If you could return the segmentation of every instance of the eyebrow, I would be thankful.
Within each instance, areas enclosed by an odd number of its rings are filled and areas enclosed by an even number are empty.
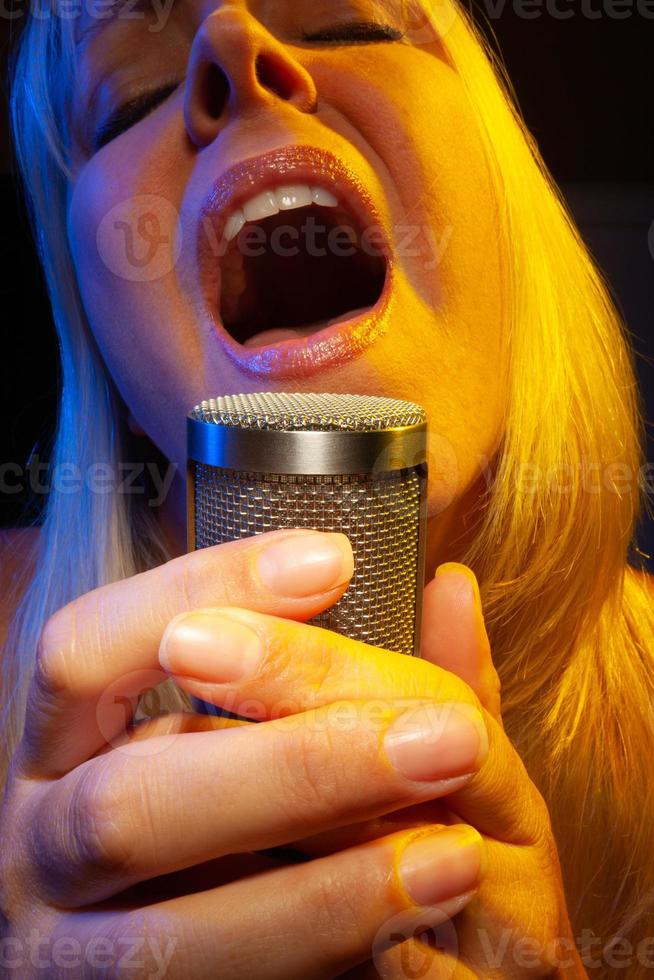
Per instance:
[[[80,32],[75,41],[75,47],[79,48],[87,43],[108,25],[118,19],[122,8],[129,6],[129,15],[125,19],[141,19],[133,17],[133,13],[145,12],[149,9],[152,10],[152,0],[114,0],[109,5],[103,4],[103,17],[90,15],[90,23]]]

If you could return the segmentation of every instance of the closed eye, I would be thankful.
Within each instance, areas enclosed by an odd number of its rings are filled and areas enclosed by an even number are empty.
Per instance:
[[[175,91],[179,83],[173,82],[141,94],[120,105],[97,130],[93,142],[93,149],[95,153],[103,146],[140,119],[144,118]],[[359,44],[400,41],[406,34],[390,25],[364,21],[337,25],[313,33],[302,31],[300,41],[311,43],[342,44]]]
[[[332,44],[373,43],[378,42],[399,41],[405,36],[403,32],[387,24],[382,24],[374,22],[356,22],[345,24],[335,25],[313,33],[302,31],[301,40],[305,42],[319,42]]]
[[[127,101],[118,107],[98,129],[93,139],[93,147],[94,153],[123,131],[140,119],[144,118],[175,91],[179,87],[179,82],[172,82],[141,94]]]

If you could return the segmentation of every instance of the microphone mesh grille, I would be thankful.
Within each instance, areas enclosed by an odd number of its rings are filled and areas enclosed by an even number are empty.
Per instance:
[[[417,581],[417,559],[420,522],[420,505],[424,478],[416,467],[380,475],[292,475],[258,474],[219,468],[194,462],[196,549],[285,527],[307,527],[323,531],[342,531],[350,540],[355,558],[354,574],[345,593],[335,605],[308,622],[376,646],[410,655],[414,652],[417,590],[424,584]]]
[[[379,396],[307,392],[285,393],[262,393],[228,395],[203,401],[192,410],[191,417],[203,422],[219,425],[253,429],[300,431],[305,430],[336,431],[369,431],[417,425],[426,422],[426,413],[420,405],[400,400]]]

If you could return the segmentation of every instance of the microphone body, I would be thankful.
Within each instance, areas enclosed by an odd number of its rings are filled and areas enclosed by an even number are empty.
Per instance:
[[[208,399],[188,413],[187,524],[189,551],[285,527],[345,532],[352,545],[355,570],[346,592],[336,604],[308,622],[375,646],[410,655],[419,653],[427,509],[427,420],[424,409],[414,403],[365,395],[261,392]]]

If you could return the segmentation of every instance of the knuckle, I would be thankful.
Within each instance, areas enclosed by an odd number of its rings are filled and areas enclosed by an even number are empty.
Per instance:
[[[365,936],[361,916],[366,913],[362,908],[352,881],[337,871],[321,871],[318,875],[314,872],[305,884],[302,906],[304,915],[308,918],[312,935],[315,939],[317,945],[316,954],[322,951],[327,961],[333,948],[342,946],[344,937],[361,939]]]
[[[295,623],[288,624],[280,619],[263,631],[262,641],[264,646],[264,655],[257,680],[264,681],[269,681],[277,687],[288,679],[292,680],[297,677],[298,668],[297,651],[297,627]],[[302,698],[316,700],[313,667],[313,662],[307,664],[308,656],[303,662],[303,675],[306,679],[305,688],[302,693]]]
[[[76,781],[71,790],[65,786],[66,778],[60,782],[54,799],[42,805],[31,835],[32,858],[40,879],[47,891],[64,888],[74,880],[100,880],[129,872],[132,867],[132,860],[123,832],[125,799],[121,799],[120,782],[106,773],[106,767],[93,760],[93,765],[87,764],[76,769]]]
[[[198,550],[171,560],[160,570],[164,580],[164,590],[171,598],[171,609],[175,612],[190,612],[198,608],[223,604],[228,605],[240,605],[235,595],[234,576],[232,565],[225,562],[225,557],[219,553],[223,545],[219,545]]]
[[[339,658],[335,653],[334,640],[334,634],[320,631],[314,639],[310,662],[305,669],[310,669],[310,686],[312,694],[313,703],[317,705],[327,704],[336,700],[339,688],[342,683],[342,665]],[[296,657],[293,659],[297,670]]]
[[[312,636],[310,647],[302,657],[302,706],[304,710],[327,705],[337,700],[342,679],[342,665],[335,654],[334,635],[318,629]],[[265,656],[257,680],[268,680],[276,687],[288,677],[295,683],[298,675],[298,646],[301,641],[296,623],[277,620],[265,633]]]
[[[68,668],[66,655],[74,634],[75,611],[72,603],[58,610],[48,618],[41,629],[37,644],[35,668],[33,674],[33,682],[40,693],[51,696],[69,692],[72,679]]]
[[[122,875],[128,875],[134,870],[134,858],[129,847],[125,831],[132,805],[123,790],[123,781],[116,770],[105,772],[108,766],[96,765],[89,767],[72,794],[70,808],[70,825],[77,863],[84,871],[100,877]]]
[[[99,934],[106,938],[111,955],[111,962],[100,972],[103,980],[151,980],[158,977],[174,978],[200,976],[249,976],[242,968],[243,954],[243,942],[234,958],[233,970],[229,970],[227,942],[221,945],[219,966],[208,951],[202,957],[202,962],[194,972],[191,953],[205,938],[204,931],[198,931],[197,924],[180,913],[175,903],[160,902],[149,906],[127,908],[121,914],[105,918]],[[89,980],[98,980],[98,972],[95,967],[89,975]],[[213,922],[213,929],[221,932],[221,922]]]
[[[189,562],[185,560],[187,556],[181,556],[167,562],[159,570],[162,581],[162,593],[172,595],[172,608],[177,612],[190,612],[197,603],[194,602],[193,589],[194,577],[191,570]]]
[[[344,797],[342,782],[338,777],[339,766],[334,765],[335,753],[334,740],[325,721],[321,719],[317,724],[318,731],[304,727],[298,735],[294,733],[280,739],[274,750],[277,756],[274,768],[280,789],[280,798],[284,800],[291,813],[296,815],[300,812],[306,815],[331,811],[342,805]]]

